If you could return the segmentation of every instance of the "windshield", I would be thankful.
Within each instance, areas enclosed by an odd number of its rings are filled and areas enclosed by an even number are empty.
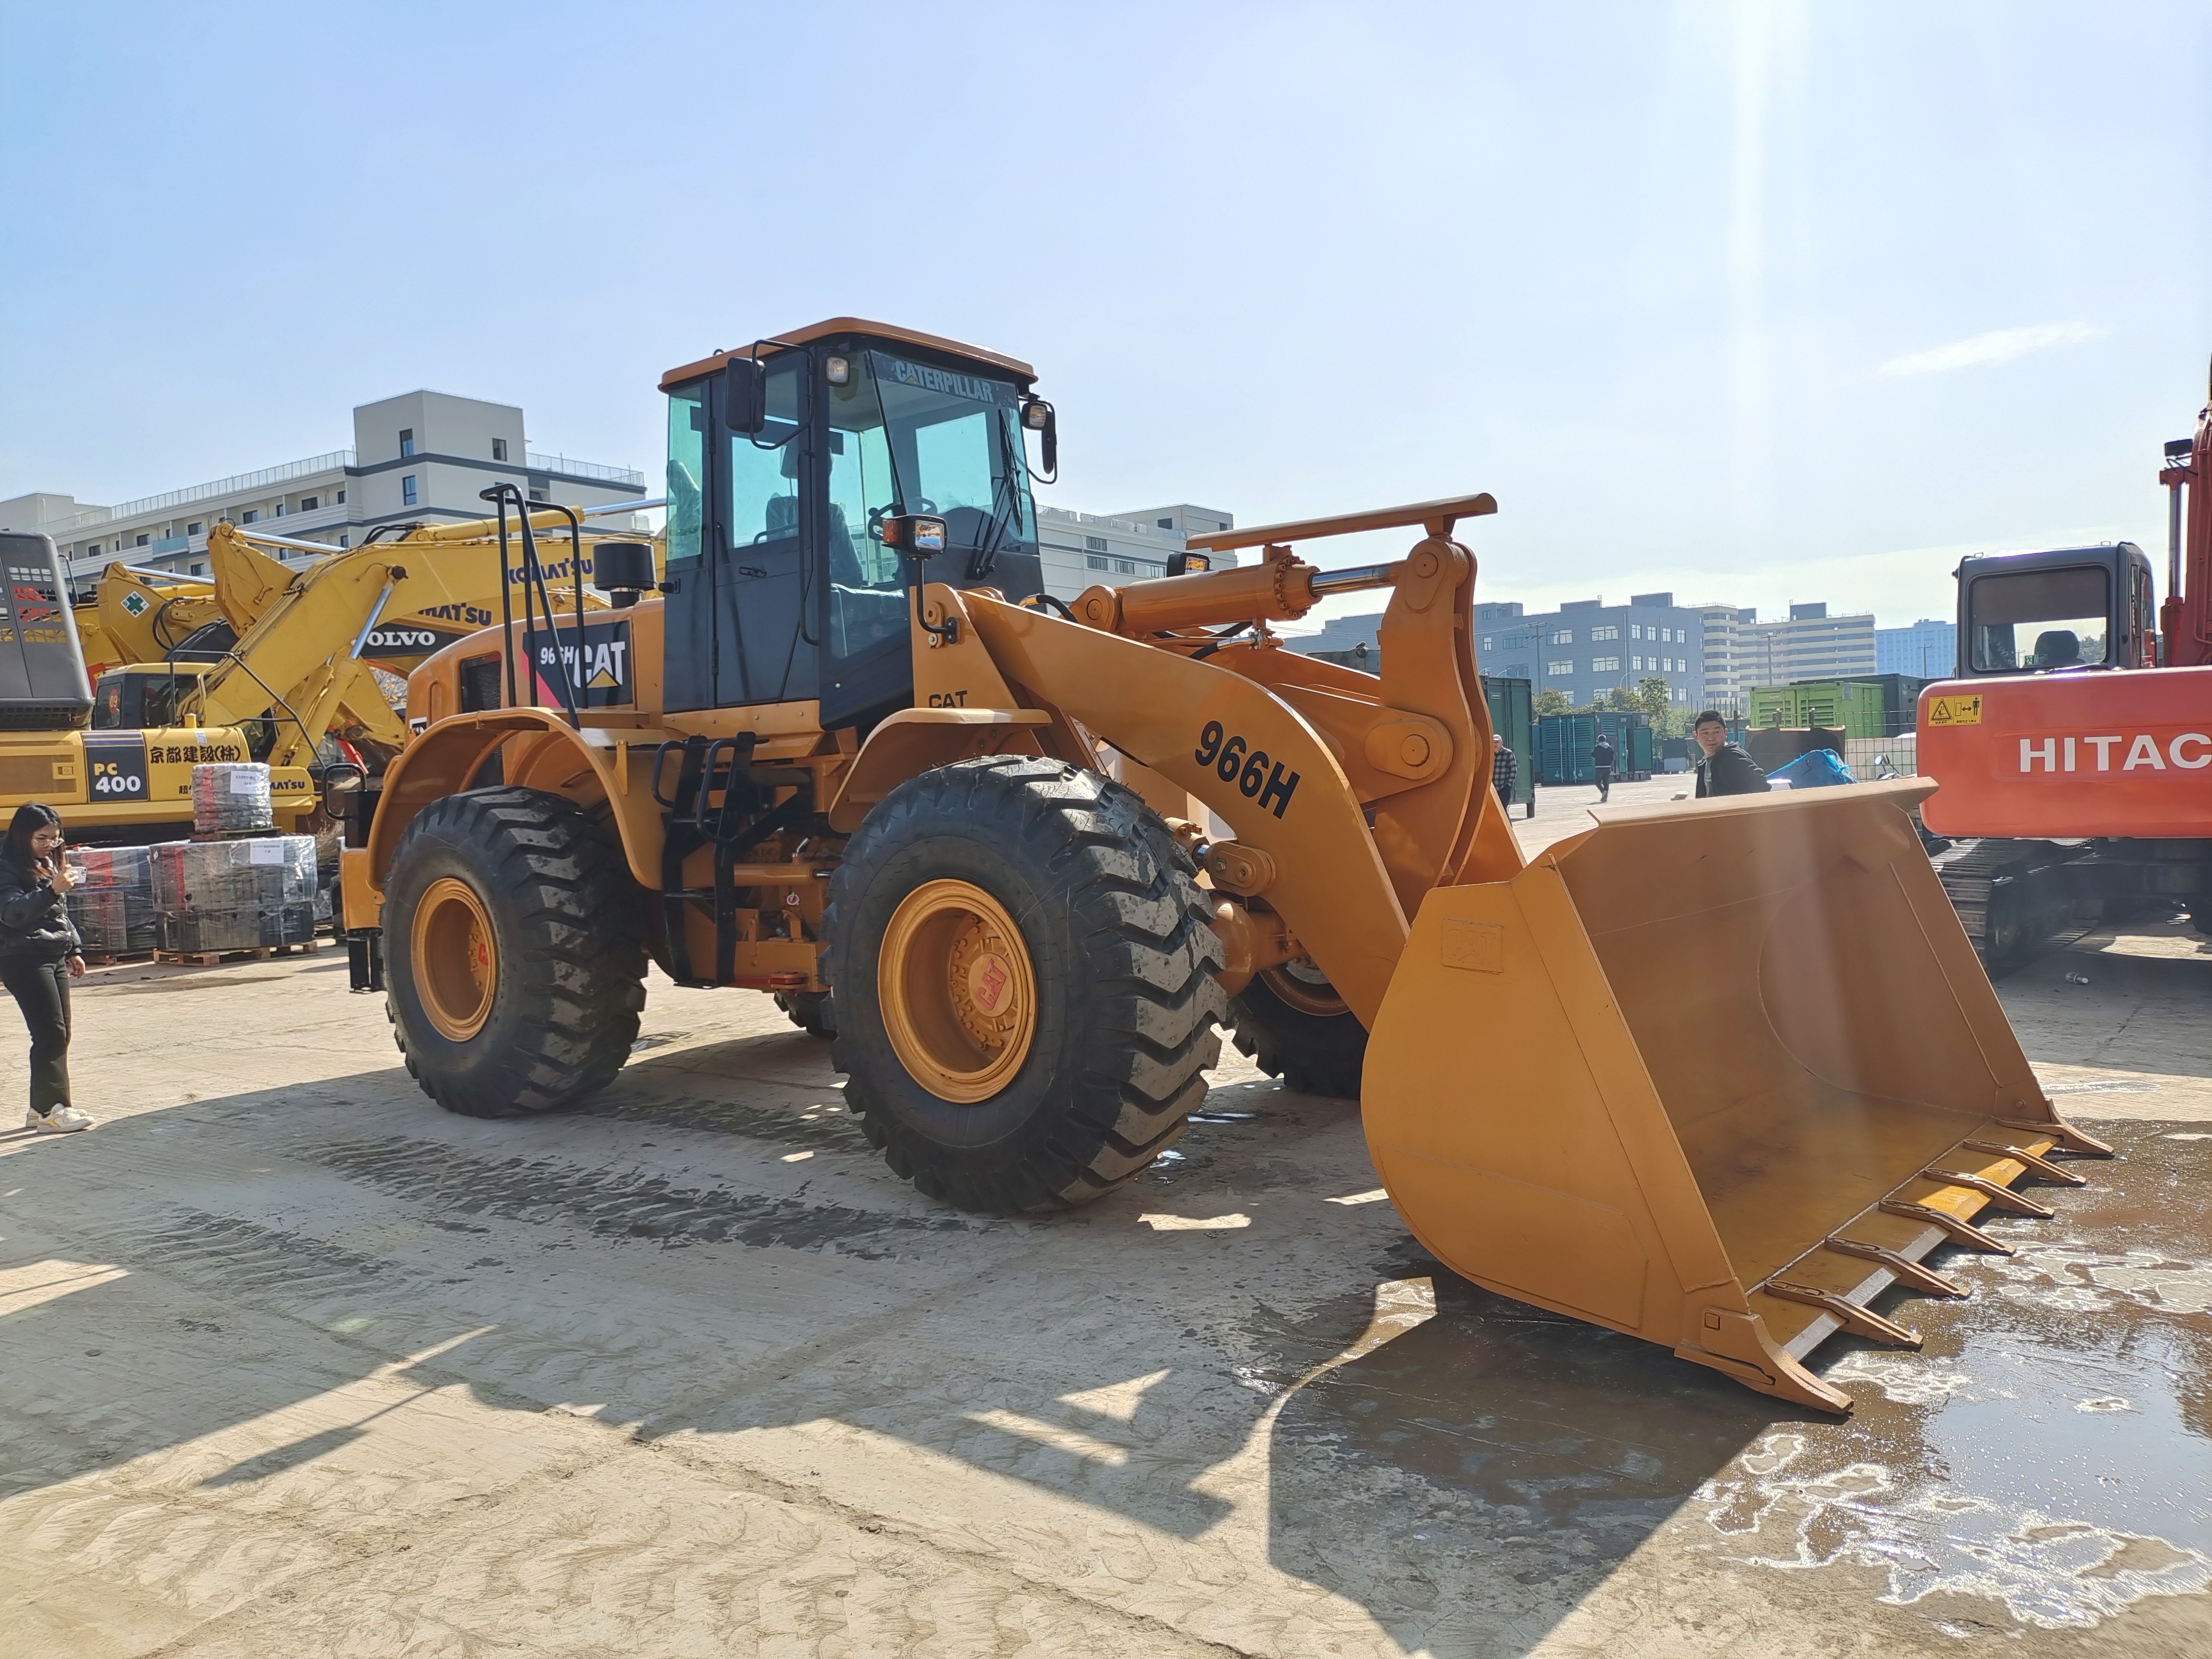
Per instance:
[[[1972,667],[1978,672],[2035,671],[2100,665],[2106,662],[2110,593],[2109,573],[2100,566],[2027,570],[1978,577],[1969,590]]]
[[[879,525],[885,514],[926,512],[946,521],[948,559],[936,579],[976,580],[998,556],[1016,550],[1033,551],[1036,532],[1020,427],[1018,392],[1011,382],[955,373],[872,349],[855,355],[848,384],[827,387],[832,647],[847,656],[906,631],[904,580],[898,555],[883,545]]]

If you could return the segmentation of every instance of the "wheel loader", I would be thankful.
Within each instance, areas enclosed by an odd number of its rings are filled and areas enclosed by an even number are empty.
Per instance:
[[[1023,362],[912,330],[841,317],[669,372],[665,574],[604,556],[594,578],[622,606],[608,622],[540,616],[528,525],[501,541],[525,572],[522,613],[432,658],[410,680],[409,717],[425,727],[353,821],[346,896],[359,987],[383,989],[405,1064],[440,1106],[487,1117],[557,1109],[611,1082],[635,1040],[648,961],[680,984],[766,990],[831,1042],[848,1107],[895,1171],[927,1194],[976,1212],[1050,1212],[1113,1193],[1181,1135],[1227,1025],[1273,1073],[1358,1097],[1373,1162],[1407,1226],[1442,1263],[1501,1294],[1662,1344],[1754,1389],[1826,1411],[1850,1404],[1805,1362],[1836,1331],[1910,1346],[1918,1336],[1870,1304],[1886,1289],[1963,1294],[1928,1257],[1942,1245],[2003,1252],[1982,1212],[2050,1213],[2015,1182],[2080,1182],[2062,1158],[2106,1150],[2060,1119],[2039,1086],[1912,830],[1918,781],[1594,812],[1595,826],[1524,861],[1490,785],[1491,740],[1469,632],[1477,562],[1456,531],[1496,510],[1488,494],[1192,538],[1167,575],[1054,600],[1042,591],[1028,441],[1056,469],[1056,416]],[[1358,589],[1388,593],[1376,675],[1289,652],[1270,626]],[[1335,536],[1395,530],[1412,544],[1391,562],[1328,570],[1300,554]]]

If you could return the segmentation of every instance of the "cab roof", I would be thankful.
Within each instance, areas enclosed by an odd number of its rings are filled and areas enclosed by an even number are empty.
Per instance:
[[[848,316],[834,318],[774,337],[772,340],[799,345],[843,335],[860,335],[898,342],[962,357],[1010,372],[1025,384],[1035,381],[1036,374],[1030,364],[995,351],[897,325]],[[750,342],[745,346],[718,351],[705,358],[667,370],[659,384],[664,392],[675,385],[720,371],[731,358],[747,356],[753,349]],[[776,346],[764,339],[763,356],[772,355]]]

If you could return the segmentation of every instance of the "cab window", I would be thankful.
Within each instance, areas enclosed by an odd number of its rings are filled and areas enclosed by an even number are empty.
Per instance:
[[[1978,672],[2029,672],[2102,665],[2108,660],[2108,632],[2111,612],[2110,574],[2104,568],[2084,566],[1984,575],[1972,580],[1970,594],[1971,665]]]

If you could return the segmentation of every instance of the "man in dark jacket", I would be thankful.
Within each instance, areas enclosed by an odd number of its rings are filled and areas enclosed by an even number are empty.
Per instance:
[[[1595,784],[1600,794],[1601,802],[1607,802],[1616,761],[1616,750],[1608,736],[1601,731],[1597,734],[1592,753]]]
[[[1517,756],[1512,749],[1506,745],[1501,734],[1493,732],[1493,758],[1492,776],[1493,787],[1504,811],[1510,817],[1517,775]]]
[[[1711,796],[1765,793],[1770,789],[1764,772],[1741,747],[1728,741],[1725,721],[1717,711],[1701,711],[1693,726],[1692,735],[1704,754],[1696,765],[1696,796],[1701,799]]]

